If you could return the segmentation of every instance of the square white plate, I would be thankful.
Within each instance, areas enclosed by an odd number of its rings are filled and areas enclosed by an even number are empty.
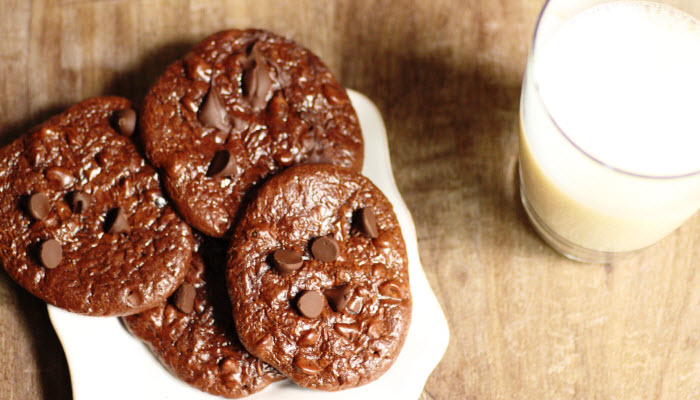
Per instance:
[[[426,278],[420,262],[414,225],[410,214],[398,191],[392,173],[385,127],[378,109],[368,98],[357,92],[348,90],[350,97],[359,117],[365,144],[363,174],[371,179],[392,203],[402,229],[408,252],[410,281],[413,298],[412,322],[403,349],[393,366],[378,380],[361,387],[338,392],[322,392],[303,389],[287,381],[279,382],[248,398],[252,400],[351,400],[418,399],[428,377],[444,354],[449,338],[447,322]],[[221,399],[191,387],[172,376],[140,341],[129,334],[116,318],[89,317],[71,313],[48,305],[50,318],[63,346],[69,366],[74,400],[156,400],[208,400]]]

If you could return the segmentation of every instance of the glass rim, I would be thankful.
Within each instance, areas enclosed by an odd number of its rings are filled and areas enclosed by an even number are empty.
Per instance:
[[[653,180],[673,180],[687,178],[700,175],[700,169],[695,170],[687,173],[671,175],[651,175],[630,171],[610,164],[591,154],[579,146],[573,139],[568,136],[551,113],[542,98],[539,85],[534,76],[535,55],[537,46],[537,42],[542,21],[551,3],[557,0],[546,0],[545,5],[543,6],[537,19],[531,42],[531,47],[529,51],[528,60],[529,65],[526,73],[532,74],[531,78],[534,86],[537,99],[545,112],[547,117],[555,127],[559,134],[586,158],[607,169],[632,177]],[[643,0],[641,1],[652,3],[663,3],[656,0]],[[622,0],[610,0],[606,2],[614,2]]]

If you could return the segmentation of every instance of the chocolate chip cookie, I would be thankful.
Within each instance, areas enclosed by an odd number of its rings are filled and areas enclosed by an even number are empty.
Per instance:
[[[141,313],[123,318],[126,327],[132,334],[145,342],[164,366],[181,380],[208,393],[229,398],[241,398],[261,390],[269,384],[284,378],[280,373],[248,353],[238,341],[230,311],[230,303],[223,278],[224,272],[225,248],[212,241],[203,243],[193,257],[191,265],[185,280],[168,302]]]
[[[260,189],[247,207],[233,233],[228,257],[227,282],[235,322],[241,342],[252,354],[268,363],[301,386],[330,391],[362,385],[376,379],[390,367],[401,349],[410,323],[411,301],[405,244],[391,204],[368,179],[351,170],[337,166],[316,164],[292,167],[269,179]]]
[[[154,307],[166,299],[183,281],[191,257],[193,242],[191,230],[167,203],[161,191],[156,171],[148,165],[128,137],[135,128],[135,114],[129,101],[119,97],[104,97],[85,100],[54,117],[4,148],[0,152],[0,260],[10,276],[31,293],[51,304],[78,313],[103,316],[126,315]]]
[[[265,178],[279,170],[300,163],[331,163],[360,170],[363,162],[363,142],[358,119],[346,93],[319,58],[290,40],[261,30],[231,30],[214,34],[198,44],[182,59],[172,64],[148,91],[141,116],[142,139],[148,159],[163,173],[165,186],[177,209],[192,226],[210,236],[223,237],[230,228],[244,196]]]

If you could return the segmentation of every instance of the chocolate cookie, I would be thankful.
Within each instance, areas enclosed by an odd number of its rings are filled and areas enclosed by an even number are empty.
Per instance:
[[[289,40],[261,30],[232,30],[214,34],[198,44],[182,59],[171,65],[150,89],[145,99],[141,118],[142,138],[148,159],[163,172],[165,187],[180,213],[194,227],[210,236],[223,237],[231,226],[243,197],[254,186],[276,171],[295,164],[325,162],[353,168],[360,171],[363,160],[363,143],[358,119],[346,93],[317,56]]]
[[[270,383],[284,379],[283,375],[248,353],[238,341],[230,311],[230,303],[223,278],[224,272],[225,249],[207,241],[195,254],[184,283],[167,302],[141,313],[123,318],[126,327],[132,334],[145,342],[164,366],[181,380],[208,393],[229,398],[241,398],[261,390]]]
[[[391,366],[402,346],[410,323],[411,301],[405,244],[391,204],[368,179],[351,170],[331,165],[303,165],[288,169],[270,179],[260,189],[243,214],[233,234],[228,258],[227,281],[235,321],[241,342],[252,354],[268,363],[301,386],[330,391],[363,385],[377,378]]]
[[[109,316],[134,313],[156,306],[166,299],[182,283],[191,257],[193,241],[190,229],[167,203],[161,192],[157,173],[146,162],[127,136],[134,130],[134,120],[129,100],[116,97],[86,99],[0,150],[0,259],[7,273],[28,291],[53,305],[82,314]]]

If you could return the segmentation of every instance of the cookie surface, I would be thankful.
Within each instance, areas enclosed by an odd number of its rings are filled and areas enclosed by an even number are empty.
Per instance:
[[[145,98],[140,122],[142,139],[149,160],[163,172],[165,186],[177,209],[192,226],[210,236],[223,237],[233,221],[245,194],[272,173],[294,164],[323,162],[340,165],[360,170],[363,162],[363,143],[358,119],[346,93],[318,57],[291,41],[268,32],[257,30],[232,30],[214,34],[198,44],[182,59],[172,64],[149,90]]]
[[[239,339],[251,353],[270,364],[301,386],[330,391],[363,385],[377,378],[390,367],[401,349],[410,323],[411,305],[406,249],[398,222],[389,201],[367,178],[345,168],[318,164],[292,167],[269,179],[260,189],[243,214],[233,234],[228,258],[227,283]]]
[[[161,192],[157,172],[148,165],[129,139],[116,131],[120,126],[130,128],[120,116],[120,111],[132,109],[129,100],[116,97],[103,97],[85,100],[19,138],[0,151],[0,248],[0,260],[10,276],[28,291],[49,303],[68,310],[84,314],[107,316],[132,314],[159,304],[177,288],[184,278],[191,257],[193,242],[191,231],[168,204]]]
[[[164,366],[180,379],[199,389],[215,395],[231,398],[241,398],[261,390],[269,384],[284,378],[280,373],[248,353],[238,341],[230,311],[230,303],[223,278],[224,271],[225,249],[209,242],[202,245],[194,256],[184,283],[168,301],[150,310],[123,318],[126,327],[132,334],[145,342]],[[194,289],[190,297],[183,293],[188,285]]]

